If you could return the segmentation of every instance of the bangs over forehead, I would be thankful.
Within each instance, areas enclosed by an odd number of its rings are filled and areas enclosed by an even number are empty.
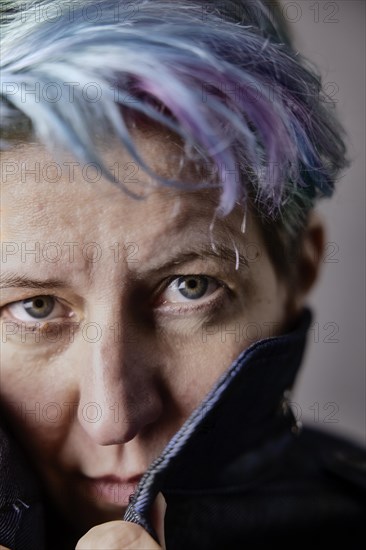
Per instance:
[[[331,195],[340,170],[346,166],[343,132],[322,93],[320,80],[291,47],[279,22],[263,1],[215,2],[146,0],[124,1],[77,0],[71,3],[44,0],[23,6],[16,2],[4,2],[1,72],[3,76],[0,105],[2,133],[7,139],[28,120],[37,138],[55,150],[67,150],[83,162],[99,163],[106,176],[112,177],[97,151],[97,139],[115,136],[134,159],[163,185],[189,189],[190,182],[181,182],[159,176],[141,159],[131,134],[131,127],[146,119],[176,134],[183,144],[186,157],[210,165],[209,174],[199,183],[200,188],[216,186],[222,191],[217,214],[226,216],[238,202],[244,206],[249,200],[264,220],[279,220],[288,233],[296,232],[316,198]],[[132,196],[134,190],[124,189]]]

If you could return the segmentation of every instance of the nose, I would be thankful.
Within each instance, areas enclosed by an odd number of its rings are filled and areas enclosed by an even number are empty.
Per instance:
[[[125,443],[131,440],[148,425],[156,421],[162,412],[162,404],[151,368],[151,357],[143,353],[137,337],[134,342],[125,343],[121,342],[116,343],[112,335],[102,333],[100,339],[96,342],[83,342],[83,357],[79,377],[79,389],[78,420],[89,436],[99,445],[111,445]]]

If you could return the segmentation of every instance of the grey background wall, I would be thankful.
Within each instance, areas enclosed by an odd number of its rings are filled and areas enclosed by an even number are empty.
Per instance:
[[[281,0],[282,11],[288,22],[298,50],[317,65],[322,73],[327,92],[336,100],[338,113],[349,135],[349,154],[353,163],[338,183],[334,197],[321,203],[318,210],[325,220],[327,231],[327,246],[319,283],[310,296],[309,303],[316,314],[304,363],[292,399],[294,410],[297,416],[311,425],[344,434],[366,446],[365,301],[365,79],[366,54],[365,33],[366,21],[364,0],[313,1],[309,0]]]

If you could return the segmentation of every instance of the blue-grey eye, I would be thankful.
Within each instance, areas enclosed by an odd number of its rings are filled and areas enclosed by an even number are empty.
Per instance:
[[[156,305],[166,306],[170,304],[186,304],[196,302],[200,304],[209,298],[222,286],[224,286],[221,282],[210,276],[202,274],[190,274],[186,275],[178,275],[172,278],[166,288],[159,296],[158,304]]]
[[[22,304],[27,314],[36,319],[43,319],[52,313],[55,307],[55,300],[53,296],[46,295],[43,295],[24,300]]]
[[[177,279],[177,288],[180,292],[185,298],[193,300],[198,299],[205,295],[207,291],[209,284],[208,277],[202,276],[182,276]]]

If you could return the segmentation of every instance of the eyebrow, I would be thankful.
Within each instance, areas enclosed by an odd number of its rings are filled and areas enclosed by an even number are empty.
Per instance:
[[[12,287],[23,288],[46,289],[65,287],[65,282],[59,279],[54,279],[50,278],[45,280],[33,279],[23,275],[21,276],[11,273],[2,273],[0,276],[0,289],[10,288]]]
[[[229,263],[229,262],[234,263],[235,268],[239,269],[239,267],[247,269],[249,268],[249,262],[245,255],[233,244],[231,247],[223,243],[214,243],[214,246],[210,243],[200,243],[196,244],[192,243],[187,251],[181,250],[169,256],[168,261],[162,261],[144,270],[144,275],[149,275],[161,271],[199,259],[212,258]]]
[[[185,251],[179,251],[171,256],[168,261],[161,261],[161,263],[153,266],[144,271],[145,276],[161,271],[199,259],[208,258],[212,257],[217,260],[234,263],[236,268],[243,267],[249,269],[249,263],[246,257],[241,253],[234,246],[231,248],[225,244],[219,243],[213,245],[206,243],[200,243],[197,245],[190,246],[189,250]],[[48,278],[43,280],[31,278],[27,276],[14,273],[5,272],[0,275],[0,289],[11,288],[31,288],[41,290],[66,287],[66,282],[61,279],[53,278]]]

